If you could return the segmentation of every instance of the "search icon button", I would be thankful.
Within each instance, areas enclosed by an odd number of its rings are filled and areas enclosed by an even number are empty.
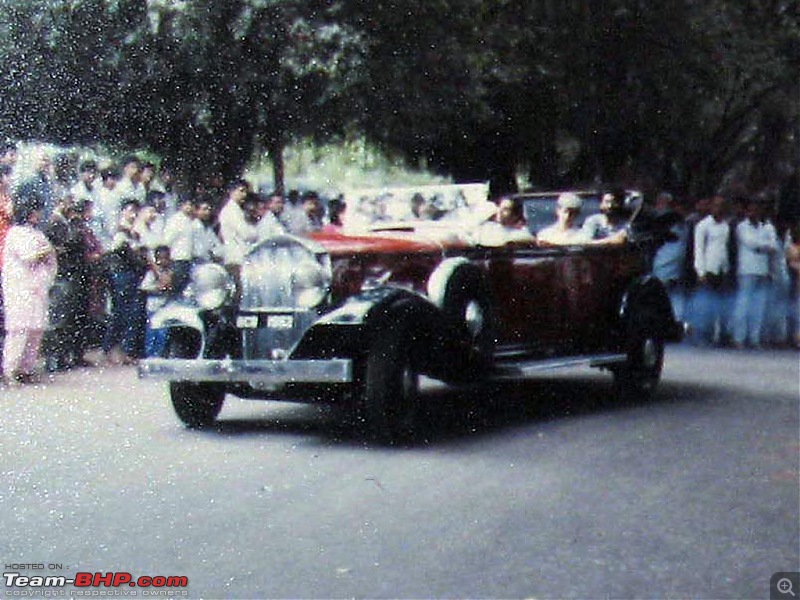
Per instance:
[[[777,581],[777,588],[779,592],[786,594],[790,594],[795,597],[795,593],[793,591],[793,586],[791,580],[787,578],[783,578]]]
[[[770,592],[770,596],[771,600],[778,599],[787,600],[791,598],[797,598],[796,590],[800,584],[800,573],[796,572],[780,572],[774,574],[771,579]]]

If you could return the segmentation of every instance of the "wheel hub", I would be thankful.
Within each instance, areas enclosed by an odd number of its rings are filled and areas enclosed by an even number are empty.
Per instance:
[[[645,368],[652,369],[656,367],[658,360],[658,354],[656,342],[651,338],[647,338],[644,342],[642,350],[642,363]]]
[[[473,300],[466,305],[464,318],[467,329],[472,337],[475,338],[480,334],[484,327],[485,319],[483,310],[480,304],[477,301]]]
[[[419,376],[412,367],[407,365],[403,370],[402,377],[403,398],[407,401],[406,402],[414,400],[418,392],[418,388],[419,384],[418,380]]]

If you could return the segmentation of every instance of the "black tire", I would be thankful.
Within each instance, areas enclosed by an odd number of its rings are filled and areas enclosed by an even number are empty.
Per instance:
[[[225,397],[225,387],[216,383],[170,382],[169,387],[170,395],[173,407],[179,419],[189,428],[200,429],[213,424],[222,409]],[[164,354],[166,358],[196,358],[196,340],[191,340],[187,335],[182,335],[177,331],[171,331]]]
[[[218,384],[208,383],[170,382],[170,394],[173,407],[178,417],[187,427],[197,429],[204,428],[214,423],[222,408],[225,396],[225,390]]]
[[[459,328],[469,341],[481,366],[485,367],[491,364],[495,345],[492,306],[488,289],[480,273],[471,269],[459,269],[452,276],[448,282],[444,298],[442,309],[449,320]]]
[[[411,338],[406,328],[391,329],[383,331],[372,344],[364,367],[363,380],[360,385],[360,404],[359,408],[368,437],[376,442],[392,444],[410,439],[416,427],[419,410],[419,375],[413,359]]]
[[[635,333],[630,336],[627,352],[627,362],[614,370],[615,389],[617,398],[626,401],[643,401],[649,399],[655,391],[659,382],[663,368],[664,352],[664,342],[660,337],[647,333]]]

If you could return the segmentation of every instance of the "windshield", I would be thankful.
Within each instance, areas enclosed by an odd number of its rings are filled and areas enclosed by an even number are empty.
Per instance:
[[[409,232],[428,239],[458,241],[469,244],[487,245],[485,224],[496,219],[497,204],[488,200],[488,184],[455,184],[449,185],[362,189],[349,191],[345,196],[348,209],[344,221],[344,232],[353,236],[377,231],[383,235],[394,232],[398,235]],[[556,221],[556,205],[560,192],[515,194],[513,198],[521,204],[526,227],[532,239],[543,229]],[[579,229],[588,218],[600,212],[602,193],[597,191],[576,192],[583,202],[576,224]],[[625,202],[629,216],[634,215],[641,200],[641,194],[629,191]]]
[[[527,226],[531,234],[535,235],[543,229],[556,221],[556,206],[559,192],[551,193],[521,194],[516,196],[523,205],[523,211]],[[602,196],[601,192],[576,192],[583,202],[575,223],[576,228],[580,228],[589,217],[599,213]],[[638,192],[628,192],[625,202],[627,214],[631,217],[636,214],[642,199]]]
[[[479,223],[495,213],[496,205],[488,201],[488,183],[458,184],[413,186],[398,188],[375,188],[351,190],[345,193],[347,209],[343,222],[345,231],[355,233],[374,231],[464,227],[473,222]]]
[[[559,193],[551,194],[538,194],[530,196],[520,196],[524,210],[524,214],[529,231],[534,235],[556,221],[556,204]],[[599,193],[583,193],[579,195],[583,201],[581,210],[576,220],[576,226],[581,228],[588,217],[599,212],[601,196]]]

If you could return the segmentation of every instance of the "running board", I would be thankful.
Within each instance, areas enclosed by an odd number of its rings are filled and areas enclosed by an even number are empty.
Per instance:
[[[625,363],[627,359],[627,354],[602,354],[600,355],[593,355],[551,359],[541,359],[524,361],[510,365],[497,365],[489,374],[489,379],[496,380],[514,379],[523,378],[541,371],[559,369],[579,366],[602,367]]]

